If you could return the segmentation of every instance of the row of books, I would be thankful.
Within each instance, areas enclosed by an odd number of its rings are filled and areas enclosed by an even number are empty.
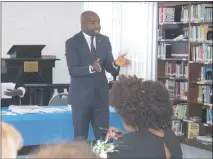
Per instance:
[[[199,125],[200,127],[199,123],[195,123],[191,122],[188,123],[184,121],[176,119],[177,120],[173,120],[172,123],[172,129],[176,136],[184,136],[190,139],[193,139],[197,137],[198,135],[199,137],[199,127],[200,129]]]
[[[212,90],[212,86],[200,86],[199,84],[198,89],[198,96],[197,101],[200,103],[209,104],[213,104],[213,99]]]
[[[189,139],[193,139],[197,137],[198,135],[199,137],[199,127],[200,129],[199,125],[200,127],[199,123],[195,123],[191,122],[188,123],[180,120],[173,120],[172,123],[172,129],[176,136],[184,136],[188,138]]]
[[[190,13],[191,15],[190,19],[192,22],[209,21],[213,20],[212,15],[212,8],[213,8],[212,4],[194,4],[196,5],[191,5],[191,7],[189,11],[189,6],[182,6],[181,17],[181,22],[188,22],[189,20],[189,12],[192,12]]]
[[[158,58],[164,58],[179,57],[188,57],[188,44],[184,42],[177,42],[175,43],[170,44],[164,43],[160,43],[158,46]]]
[[[192,7],[190,9],[189,6],[182,6],[181,12],[180,15],[180,21],[183,22],[189,22],[189,18],[191,22],[209,21],[211,21],[213,20],[212,15],[213,11],[212,13],[213,8],[212,4],[195,4],[190,6]],[[176,13],[177,14],[179,15],[175,8],[159,8],[159,23],[174,22],[175,18],[174,19]],[[190,16],[191,14],[191,18]]]
[[[165,64],[165,76],[169,77],[184,78],[188,78],[188,66],[186,62],[184,61],[180,62],[178,61],[174,61],[170,62],[168,60]]]
[[[211,4],[193,4],[195,5],[191,5],[191,20],[194,21],[210,21],[212,20],[212,16],[213,12],[212,13],[213,7],[213,5]]]
[[[199,136],[200,130],[200,123],[198,123],[190,121],[175,119],[172,122],[172,129],[174,132],[176,136],[184,136],[188,138],[189,139],[196,139],[200,141],[202,141],[202,143],[211,144],[212,144],[212,139],[210,136],[208,139],[204,139],[209,136]],[[208,118],[206,123],[211,124],[212,124],[212,110],[209,109],[205,111],[206,113],[207,114],[203,116]],[[210,138],[210,142],[209,140]]]
[[[187,105],[188,104],[181,103],[183,104],[178,104],[173,106],[173,119],[180,119],[181,120],[186,119]]]
[[[213,31],[212,25],[204,24],[202,24],[198,26],[192,26],[191,31],[191,35],[190,40],[193,41],[211,41],[213,40],[212,35],[212,29]]]
[[[212,65],[211,64],[204,66],[201,67],[201,69],[200,74],[201,72],[200,76],[200,80],[202,81],[207,80],[212,81],[213,79]]]
[[[170,98],[174,100],[177,99],[183,100],[187,100],[188,88],[188,84],[187,82],[183,82],[172,80],[166,80],[165,85],[165,86],[168,90],[170,94]]]
[[[209,45],[203,44],[202,45],[194,46],[192,46],[191,51],[191,53],[192,61],[196,62],[211,63],[212,63],[212,53],[213,55],[212,49],[213,47]]]

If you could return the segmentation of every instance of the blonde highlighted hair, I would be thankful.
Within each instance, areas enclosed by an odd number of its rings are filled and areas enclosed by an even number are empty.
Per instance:
[[[17,154],[17,151],[21,149],[23,145],[23,140],[21,135],[18,131],[17,129],[16,129],[11,125],[7,123],[3,122],[1,122],[1,126],[2,132],[1,130],[2,140],[1,146],[2,144],[1,158],[16,158]]]

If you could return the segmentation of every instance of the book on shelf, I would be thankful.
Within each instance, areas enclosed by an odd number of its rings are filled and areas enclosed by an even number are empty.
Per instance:
[[[213,53],[212,50],[213,46],[208,45],[204,44],[196,46],[192,46],[191,49],[192,61],[195,62],[211,63],[212,63],[212,57]]]
[[[174,21],[175,8],[166,8],[163,7],[159,8],[159,23],[171,22],[175,22]]]
[[[212,88],[212,86],[205,86],[199,85],[198,88],[198,96],[197,101],[200,103],[207,104],[205,105],[212,104],[213,104]]]
[[[187,104],[182,103],[180,104],[174,105],[173,108],[173,119],[177,119],[182,120],[186,119],[187,105]]]
[[[204,108],[206,109],[202,109],[202,123],[206,123],[208,126],[208,124],[212,124],[212,118],[213,110],[212,109],[208,109]]]
[[[171,77],[184,78],[188,78],[188,63],[187,65],[186,61],[180,61],[182,62],[177,61],[173,61],[171,62],[167,61],[165,64],[165,76]]]
[[[188,22],[189,20],[189,8],[186,4],[186,6],[184,5],[182,6],[181,17],[181,22]]]
[[[192,26],[191,31],[191,35],[190,40],[193,41],[207,41],[212,42],[213,38],[212,37],[212,30],[213,32],[212,23],[211,25],[207,24],[202,24],[198,25]]]
[[[174,120],[176,119],[172,120],[172,129],[176,136],[182,136],[183,135],[182,132],[182,122],[179,120]]]
[[[190,9],[191,15],[191,21],[210,21],[212,20],[212,16],[213,12],[212,13],[213,5],[211,4],[194,4],[192,5],[191,6],[191,11]]]
[[[175,88],[175,81],[173,80],[166,80],[165,82],[165,86],[168,90],[170,95],[170,99],[173,99],[171,100],[176,99]]]
[[[176,81],[176,89],[175,94],[176,92],[176,98],[178,99],[187,100],[188,90],[188,83],[186,82],[182,82]]]
[[[212,65],[210,64],[211,65],[203,66],[201,67],[200,76],[200,80],[203,81],[212,81],[213,79],[213,74]]]
[[[187,135],[188,139],[193,139],[197,137],[195,136],[199,136],[199,125],[200,127],[199,123],[195,123],[189,122],[187,128],[187,133],[188,131]]]
[[[184,37],[189,37],[189,27],[183,27],[183,33]]]
[[[187,84],[187,82],[183,82],[172,80],[166,80],[165,82],[165,86],[168,90],[170,95],[170,98],[174,100],[177,99],[183,100],[187,100],[188,82]]]

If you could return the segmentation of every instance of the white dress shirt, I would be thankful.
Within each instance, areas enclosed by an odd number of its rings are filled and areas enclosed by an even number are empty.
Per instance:
[[[83,34],[86,40],[90,50],[91,52],[91,36],[86,34],[86,33],[83,32]],[[93,43],[96,50],[96,37],[94,35]],[[94,71],[92,71],[92,66],[90,66],[89,69],[90,73],[94,73]],[[115,66],[113,62],[112,64],[115,69],[117,69],[119,68]]]
[[[91,36],[88,35],[83,32],[83,34],[86,40],[90,50],[91,52]],[[93,42],[95,49],[96,47],[96,37],[94,36]]]

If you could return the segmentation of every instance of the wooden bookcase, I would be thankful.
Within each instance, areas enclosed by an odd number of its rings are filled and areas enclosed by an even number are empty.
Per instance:
[[[174,102],[175,107],[182,105],[186,107],[185,119],[184,117],[180,119],[176,117],[172,120],[180,121],[180,126],[181,132],[178,136],[182,143],[211,151],[212,151],[212,144],[208,143],[204,143],[197,140],[195,136],[208,136],[212,137],[212,104],[213,100],[211,95],[213,86],[212,82],[212,64],[213,60],[212,45],[212,35],[213,37],[212,29],[213,23],[212,19],[207,16],[202,20],[203,14],[207,15],[207,9],[201,10],[200,6],[205,4],[208,8],[212,8],[212,2],[159,2],[158,5],[159,9],[158,28],[158,45],[157,80],[163,82],[169,90],[171,94],[171,98]],[[161,15],[162,8],[175,8],[174,22],[165,22]],[[189,126],[194,124],[199,130],[198,134],[193,137],[189,137]],[[174,40],[175,39],[175,33],[170,30],[174,29],[181,31],[181,35],[186,35],[182,38]],[[211,111],[211,118],[206,121],[207,117],[205,116],[207,111]],[[207,79],[201,74],[206,75],[209,70],[211,74]],[[191,117],[198,117],[201,121],[193,121]],[[204,100],[210,98],[208,103]],[[208,9],[209,14],[213,14]],[[207,71],[202,71],[204,67]],[[173,36],[174,38],[167,38]],[[173,51],[175,51],[175,55]]]

